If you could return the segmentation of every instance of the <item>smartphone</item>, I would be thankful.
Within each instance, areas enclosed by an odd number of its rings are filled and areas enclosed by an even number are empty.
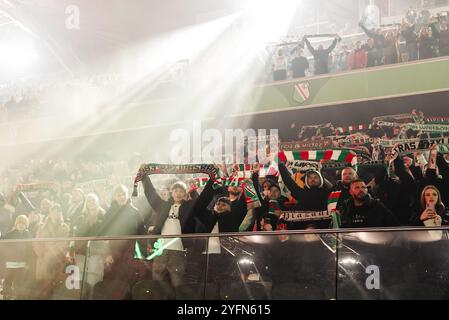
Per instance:
[[[431,203],[428,203],[426,206],[427,209],[435,210],[435,204]]]

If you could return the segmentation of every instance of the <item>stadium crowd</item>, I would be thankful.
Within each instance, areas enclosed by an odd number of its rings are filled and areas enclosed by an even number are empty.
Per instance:
[[[148,166],[142,165],[138,174],[142,182],[140,196],[133,199],[130,195],[134,175],[140,160],[135,159],[129,163],[119,162],[44,160],[26,162],[3,170],[0,200],[0,230],[2,239],[102,236],[153,235],[255,231],[414,226],[440,226],[449,223],[445,203],[449,203],[449,170],[447,118],[427,116],[413,109],[412,113],[377,117],[370,123],[336,128],[330,123],[302,127],[297,141],[280,141],[278,154],[273,154],[270,163],[223,164],[211,171],[183,171],[174,165],[153,171],[145,171]],[[64,267],[72,262],[83,268],[87,262],[87,283],[92,286],[108,277],[134,277],[123,273],[134,258],[135,244],[128,241],[94,241],[87,250],[85,241],[46,242],[2,244],[3,297],[8,298],[14,295],[13,290],[25,275],[39,287],[37,298],[48,298],[64,274]],[[205,249],[191,248],[186,240],[166,238],[159,241],[138,241],[144,257],[151,254],[164,245],[164,254],[153,258],[151,270],[152,280],[163,280],[168,274],[174,286],[181,284],[186,273],[186,252]],[[208,244],[208,252],[216,257],[221,257],[220,241],[211,237]],[[223,261],[218,258],[210,262],[219,264]]]

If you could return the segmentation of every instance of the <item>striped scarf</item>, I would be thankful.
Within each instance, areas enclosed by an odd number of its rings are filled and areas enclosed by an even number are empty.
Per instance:
[[[253,167],[253,165],[249,164],[231,164],[227,169],[231,176],[234,176],[250,178],[252,173]],[[259,176],[263,177],[268,175],[277,176],[279,175],[278,170],[272,165],[274,164],[264,164],[266,165],[259,164],[260,167]]]
[[[330,214],[332,222],[332,229],[339,229],[341,225],[341,221],[340,216],[337,211],[337,205],[339,200],[341,196],[342,190],[337,190],[339,191],[334,191],[329,195],[328,200],[328,211]],[[336,251],[337,247],[341,247],[341,243],[338,235],[334,236],[333,234],[329,234],[325,235],[321,235],[321,239],[330,246],[331,250]]]
[[[369,161],[366,161],[358,164],[357,167],[358,169],[363,168],[372,168],[387,167],[387,165],[384,160],[373,160]],[[344,163],[332,163],[328,162],[322,164],[322,170],[339,170],[344,169],[347,165]]]
[[[365,131],[371,129],[372,129],[372,124],[361,124],[359,125],[352,125],[345,127],[337,127],[335,133],[336,135],[341,134],[350,133],[356,131]]]
[[[403,123],[405,124],[382,121],[378,121],[376,125],[383,127],[401,127],[404,129],[410,129],[415,131],[419,131],[437,133],[444,133],[449,132],[449,125],[447,124],[430,124],[408,123]]]
[[[138,182],[142,181],[142,180],[145,175],[158,174],[178,174],[199,173],[203,173],[208,175],[215,181],[219,175],[219,169],[215,165],[207,164],[190,164],[180,165],[164,164],[160,164],[150,163],[141,168],[138,172],[134,180],[134,186],[133,195],[135,198],[138,194],[137,190],[138,186]]]
[[[341,195],[342,191],[341,190],[337,191],[331,192],[328,198],[328,202],[327,209],[328,207],[328,212],[335,212],[337,209],[337,204]]]
[[[16,185],[16,187],[15,191],[18,192],[26,192],[45,191],[50,191],[57,192],[59,188],[59,184],[55,182],[39,182],[39,183],[19,184]]]
[[[305,150],[301,151],[283,151],[278,153],[278,158],[281,162],[303,160],[329,160],[341,162],[345,162],[353,166],[357,166],[357,156],[355,152],[351,150]]]
[[[434,144],[438,144],[438,149],[440,153],[447,153],[449,144],[449,136],[444,138],[438,138],[425,140],[415,139],[406,139],[401,141],[400,139],[395,141],[400,141],[396,144],[392,150],[393,154],[398,154],[400,155],[412,153],[426,151],[430,149]]]
[[[449,124],[449,117],[427,117],[429,118],[425,118],[424,121],[425,124]]]
[[[278,214],[277,214],[280,210],[279,202],[276,200],[269,200],[269,203],[268,210],[270,214],[274,214],[278,216]]]

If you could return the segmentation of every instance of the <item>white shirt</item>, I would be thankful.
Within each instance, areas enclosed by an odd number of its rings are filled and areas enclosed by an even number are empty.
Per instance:
[[[210,237],[208,241],[208,254],[220,254],[221,252],[220,238],[218,237]],[[218,221],[211,232],[212,233],[217,233],[219,232],[218,223]],[[206,254],[206,252],[203,252],[203,254]]]
[[[274,71],[281,70],[286,70],[287,68],[287,59],[285,56],[281,56],[277,55],[273,58]]]
[[[181,225],[179,219],[179,212],[180,204],[173,204],[170,209],[169,215],[164,224],[161,231],[161,235],[178,235],[182,233],[181,229]],[[160,239],[161,243],[165,250],[175,250],[182,251],[184,250],[182,242],[180,238],[166,238]],[[167,247],[166,245],[171,242]]]

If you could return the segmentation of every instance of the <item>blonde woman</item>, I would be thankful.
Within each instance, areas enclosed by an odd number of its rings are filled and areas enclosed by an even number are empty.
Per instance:
[[[85,241],[77,241],[73,244],[72,249],[74,260],[70,261],[79,267],[81,278],[92,287],[97,283],[103,280],[105,264],[112,264],[112,258],[109,249],[109,245],[107,241],[90,241],[89,243]],[[93,193],[89,193],[86,197],[81,214],[73,224],[72,229],[72,235],[76,237],[85,237],[96,236],[101,233],[101,228],[104,222],[105,211],[101,206],[98,196]],[[85,265],[86,257],[87,255],[87,265]],[[84,270],[86,273],[84,278]]]

